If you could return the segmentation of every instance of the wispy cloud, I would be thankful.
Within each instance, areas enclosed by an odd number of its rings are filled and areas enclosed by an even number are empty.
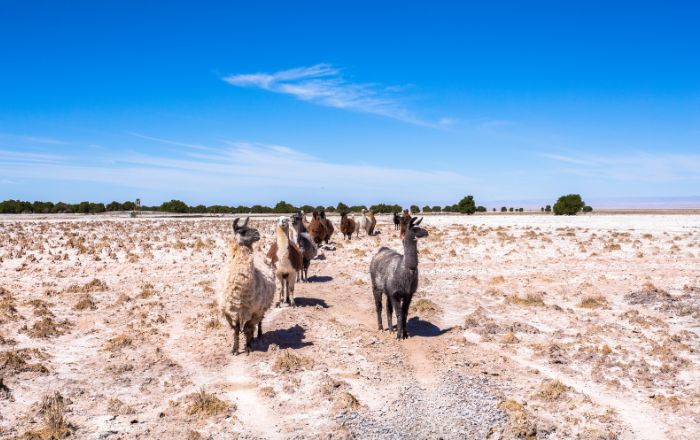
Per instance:
[[[5,141],[14,142],[12,143],[18,142],[24,144],[31,144],[54,145],[67,145],[71,143],[66,141],[65,141],[48,137],[31,135],[21,135],[6,133],[0,133],[0,139]]]
[[[337,198],[349,202],[398,201],[402,203],[434,200],[437,193],[451,199],[457,197],[446,188],[453,188],[455,192],[472,183],[471,179],[453,172],[331,162],[286,146],[246,142],[225,141],[217,148],[198,149],[201,145],[156,138],[152,138],[156,142],[194,147],[176,154],[146,154],[138,152],[98,152],[89,158],[73,159],[65,157],[36,156],[0,150],[0,175],[9,179],[20,179],[24,181],[58,181],[88,182],[130,188],[137,192],[146,190],[203,200],[233,203],[272,203],[282,198],[295,203],[310,202],[326,202]]]
[[[239,87],[250,87],[293,96],[298,99],[320,105],[361,112],[375,114],[414,124],[429,126],[441,125],[421,119],[408,110],[396,93],[402,91],[405,87],[397,86],[386,87],[373,83],[357,83],[349,81],[344,78],[340,69],[328,64],[317,64],[309,67],[302,67],[270,73],[237,74],[225,77],[222,79],[232,85]]]
[[[644,181],[648,182],[661,181],[700,180],[700,154],[658,153],[652,153],[641,151],[633,151],[628,153],[607,155],[595,154],[578,154],[538,153],[539,156],[550,160],[568,165],[576,165],[576,167],[564,166],[560,171],[584,177],[599,178],[605,178],[624,181]]]

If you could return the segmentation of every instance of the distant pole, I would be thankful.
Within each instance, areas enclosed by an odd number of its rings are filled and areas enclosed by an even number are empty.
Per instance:
[[[140,212],[141,204],[140,198],[137,198],[135,201],[134,208],[131,216],[133,217],[137,217],[138,216]]]

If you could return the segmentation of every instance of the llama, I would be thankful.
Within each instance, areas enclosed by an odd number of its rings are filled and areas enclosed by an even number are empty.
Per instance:
[[[369,235],[371,228],[371,220],[367,215],[367,210],[363,208],[361,212],[362,217],[360,221],[360,225],[361,227],[365,232],[365,234]],[[359,236],[359,230],[360,228],[358,228],[358,238]]]
[[[393,221],[395,228],[395,230],[399,230],[400,228],[401,217],[399,216],[398,212],[394,212],[393,215]]]
[[[252,244],[260,239],[260,234],[256,229],[247,227],[249,218],[244,221],[242,226],[237,225],[240,219],[236,218],[233,222],[234,238],[228,241],[228,261],[221,275],[218,296],[219,308],[234,332],[232,354],[237,356],[239,348],[239,333],[242,325],[245,338],[245,350],[248,355],[252,350],[253,332],[257,325],[258,339],[262,338],[262,328],[261,323],[265,313],[270,307],[273,301],[275,286],[273,278],[255,266]]]
[[[321,245],[326,236],[326,228],[324,223],[320,217],[318,211],[314,210],[312,214],[312,220],[309,224],[308,228],[309,232],[313,238],[317,246]]]
[[[382,294],[387,297],[386,310],[388,330],[393,331],[392,318],[392,309],[395,313],[397,320],[397,340],[406,339],[408,335],[406,327],[407,316],[412,298],[418,286],[418,259],[417,242],[418,238],[427,237],[429,232],[419,226],[423,219],[417,220],[415,218],[410,220],[403,239],[404,255],[385,247],[381,247],[372,259],[370,266],[370,273],[377,317],[378,329],[383,330],[381,317],[382,305]]]
[[[367,216],[370,220],[369,233],[367,233],[371,236],[375,235],[375,229],[377,222],[373,210],[369,210]]]
[[[348,217],[346,212],[342,212],[341,215],[340,229],[342,233],[344,238],[351,240],[354,232],[355,232],[356,226],[354,219]]]
[[[283,216],[279,218],[275,228],[277,240],[269,250],[267,255],[275,265],[275,273],[276,277],[279,282],[279,295],[277,307],[280,307],[283,301],[292,306],[296,305],[294,297],[294,292],[295,282],[299,271],[303,269],[303,256],[302,252],[293,241],[289,240],[289,219]]]
[[[303,266],[296,281],[308,282],[308,270],[311,260],[317,256],[317,247],[312,237],[308,232],[304,224],[303,215],[301,213],[292,217],[292,228],[296,231],[297,239],[297,243],[301,249],[303,256]]]
[[[326,234],[324,240],[327,245],[332,237],[333,232],[334,234],[334,228],[332,222],[328,219],[327,219],[325,214],[325,210],[321,210],[320,213],[321,222],[322,222],[326,230]]]
[[[410,221],[412,218],[408,210],[404,208],[403,214],[401,218],[400,225],[400,238],[403,239]]]

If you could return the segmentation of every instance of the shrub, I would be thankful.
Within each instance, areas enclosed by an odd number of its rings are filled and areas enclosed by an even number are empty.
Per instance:
[[[412,214],[416,214],[420,213],[420,209],[419,206],[415,205],[411,205],[410,207],[410,211]]]
[[[160,207],[160,211],[168,212],[183,213],[188,213],[189,209],[188,205],[183,202],[179,200],[174,199],[167,202],[162,203]]]
[[[585,205],[582,209],[583,212],[585,213],[589,213],[593,211],[593,208],[591,206],[587,205]]]
[[[436,205],[437,206],[433,206],[431,209],[432,212],[440,212],[442,211],[441,207]]]
[[[349,208],[348,205],[345,204],[341,202],[340,201],[337,205],[336,210],[339,212],[348,212]]]
[[[297,209],[292,205],[284,201],[279,201],[272,210],[272,212],[281,214],[288,213],[292,213],[296,212]],[[322,206],[321,209],[323,209]]]
[[[431,212],[431,210],[430,206],[426,205],[422,208],[422,210],[424,213]]]
[[[509,212],[513,212],[514,210],[513,206],[512,208],[511,206],[509,209]]]
[[[457,207],[457,211],[461,213],[470,215],[476,212],[476,206],[472,195],[468,195],[460,200],[456,206]]]
[[[502,206],[500,210],[502,212],[507,212],[507,208],[504,206]]]
[[[116,201],[113,201],[107,205],[106,208],[107,211],[119,211],[123,210],[123,208],[122,204]]]
[[[476,211],[479,212],[485,212],[488,210],[483,206],[477,206]]]
[[[331,212],[335,212],[335,207],[331,205],[326,207],[326,211]]]
[[[581,210],[586,205],[579,194],[569,194],[560,197],[554,205],[553,210],[555,215],[574,215]]]

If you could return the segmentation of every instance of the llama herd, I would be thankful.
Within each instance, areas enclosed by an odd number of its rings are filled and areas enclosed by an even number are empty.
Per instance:
[[[328,244],[335,230],[332,223],[322,210],[312,212],[312,220],[308,222],[304,213],[300,212],[290,217],[281,216],[275,224],[275,240],[266,255],[275,272],[273,277],[265,267],[256,266],[252,245],[261,239],[258,230],[248,226],[249,217],[241,225],[239,217],[233,220],[233,236],[228,240],[227,261],[222,271],[218,293],[219,308],[234,332],[232,354],[238,354],[240,330],[243,329],[246,353],[251,353],[256,327],[258,339],[262,337],[262,319],[273,303],[276,284],[278,293],[277,307],[284,303],[295,307],[294,289],[297,281],[308,282],[308,269],[311,261],[317,256],[319,247],[324,243]],[[418,287],[418,276],[417,239],[428,236],[427,231],[419,226],[421,222],[404,211],[403,215],[394,214],[395,229],[400,230],[404,254],[382,246],[374,256],[369,267],[379,330],[383,329],[381,315],[383,298],[386,298],[387,329],[393,332],[392,313],[397,316],[397,339],[407,339],[406,320],[412,297]],[[362,210],[361,218],[357,221],[345,213],[341,213],[340,231],[345,239],[352,239],[353,233],[358,237],[362,228],[368,236],[375,235],[376,219],[372,211]]]

